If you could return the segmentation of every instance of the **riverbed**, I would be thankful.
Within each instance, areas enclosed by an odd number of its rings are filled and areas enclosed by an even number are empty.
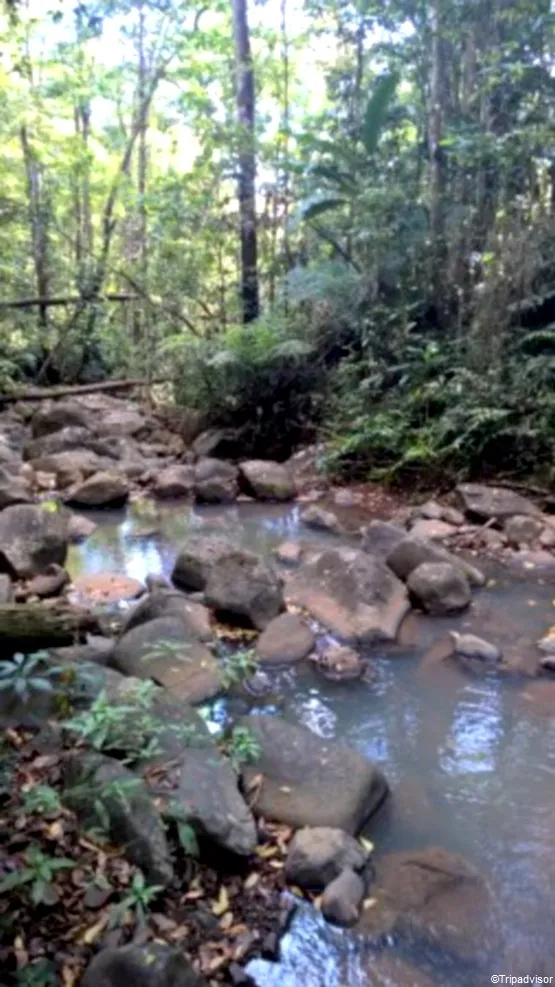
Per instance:
[[[533,667],[537,656],[535,643],[555,620],[555,577],[533,569],[518,573],[489,565],[487,587],[476,594],[470,611],[458,618],[408,617],[397,644],[371,651],[377,674],[373,682],[327,683],[308,663],[272,674],[271,699],[259,698],[257,706],[305,725],[322,737],[342,740],[382,766],[394,792],[366,831],[378,852],[438,845],[463,855],[491,879],[503,919],[503,944],[499,951],[498,969],[483,969],[483,983],[489,983],[491,973],[555,976],[554,908],[555,866],[555,682],[518,675],[505,677],[475,672],[437,656],[437,645],[450,629],[472,631],[499,645],[513,664]],[[310,532],[299,524],[299,507],[241,503],[228,508],[190,508],[187,504],[160,506],[146,500],[123,511],[88,514],[100,525],[90,540],[72,549],[68,567],[74,576],[115,570],[143,581],[148,573],[170,574],[179,546],[191,532],[232,534],[244,545],[269,554],[281,541],[333,542],[338,536]],[[315,910],[302,906],[283,942],[280,964],[257,960],[248,969],[260,987],[402,987],[395,975],[377,980],[372,972],[372,956],[352,934],[326,925]],[[446,967],[432,951],[414,958],[439,987],[482,987],[475,974]],[[225,716],[225,708],[216,703],[214,717]],[[390,940],[379,945],[387,952],[397,946]]]

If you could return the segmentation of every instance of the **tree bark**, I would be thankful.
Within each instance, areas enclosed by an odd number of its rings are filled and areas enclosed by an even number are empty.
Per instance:
[[[255,124],[255,100],[254,77],[249,34],[247,0],[233,0],[232,5],[236,71],[236,94],[237,116],[240,130],[238,167],[239,167],[238,187],[240,222],[241,290],[243,320],[245,324],[257,318],[260,310],[257,251],[256,179]]]
[[[27,186],[29,220],[30,224],[33,261],[35,272],[37,291],[41,298],[47,297],[49,288],[47,257],[48,242],[47,227],[47,207],[43,185],[43,178],[38,160],[29,138],[26,125],[22,125],[20,129],[20,137],[25,167]],[[48,324],[47,312],[45,306],[39,305],[39,324],[42,329],[46,328]]]
[[[38,603],[0,604],[0,646],[3,653],[20,651],[27,653],[43,648],[68,645],[84,639],[86,633],[99,633],[98,618],[88,610],[71,606],[66,604],[54,607]]]
[[[91,384],[55,387],[49,388],[32,388],[8,394],[0,394],[0,405],[22,401],[30,401],[61,398],[67,396],[75,396],[100,392],[122,390],[127,390],[137,387],[143,387],[151,384],[166,383],[169,378],[155,378],[149,381],[143,378],[134,378],[132,379],[117,379]]]

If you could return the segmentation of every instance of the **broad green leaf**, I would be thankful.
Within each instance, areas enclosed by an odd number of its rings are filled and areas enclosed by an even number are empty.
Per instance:
[[[342,191],[347,194],[357,192],[357,184],[353,176],[343,172],[334,165],[315,165],[310,170],[310,174],[317,177],[323,178],[333,183]]]
[[[372,155],[376,152],[388,109],[397,87],[399,79],[396,73],[385,75],[378,83],[374,92],[367,102],[361,133],[361,139],[368,154]]]

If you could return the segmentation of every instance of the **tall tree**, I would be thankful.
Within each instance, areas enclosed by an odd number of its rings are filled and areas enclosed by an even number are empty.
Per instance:
[[[233,25],[236,73],[236,100],[239,129],[238,180],[241,259],[241,293],[244,324],[258,318],[260,308],[257,251],[255,109],[255,88],[248,19],[247,0],[232,0]]]

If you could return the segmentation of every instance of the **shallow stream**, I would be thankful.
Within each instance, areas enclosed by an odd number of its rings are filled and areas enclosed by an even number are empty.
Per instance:
[[[429,648],[451,629],[471,630],[500,645],[508,659],[535,658],[535,642],[555,620],[555,578],[530,571],[520,574],[491,570],[488,588],[476,594],[470,612],[454,620],[409,617],[398,644],[373,652],[378,672],[375,682],[340,685],[326,682],[307,666],[276,673],[275,689],[281,714],[325,737],[341,739],[383,766],[394,793],[370,824],[369,835],[379,852],[437,845],[462,854],[491,878],[503,915],[505,941],[496,969],[484,970],[481,982],[453,969],[446,971],[433,955],[418,958],[439,987],[481,987],[490,981],[490,973],[521,973],[555,975],[555,682],[518,677],[504,679],[474,674],[452,662],[428,657]],[[267,552],[284,540],[329,541],[332,537],[299,530],[298,508],[248,504],[191,511],[187,505],[162,507],[146,502],[123,512],[91,514],[100,526],[88,542],[71,550],[71,575],[116,571],[143,580],[148,573],[170,574],[178,547],[189,532],[232,533],[246,546]],[[301,908],[283,942],[281,963],[254,961],[248,969],[261,987],[375,987],[370,960],[352,935],[326,926],[312,909]],[[402,987],[395,977],[379,981],[379,986]]]

